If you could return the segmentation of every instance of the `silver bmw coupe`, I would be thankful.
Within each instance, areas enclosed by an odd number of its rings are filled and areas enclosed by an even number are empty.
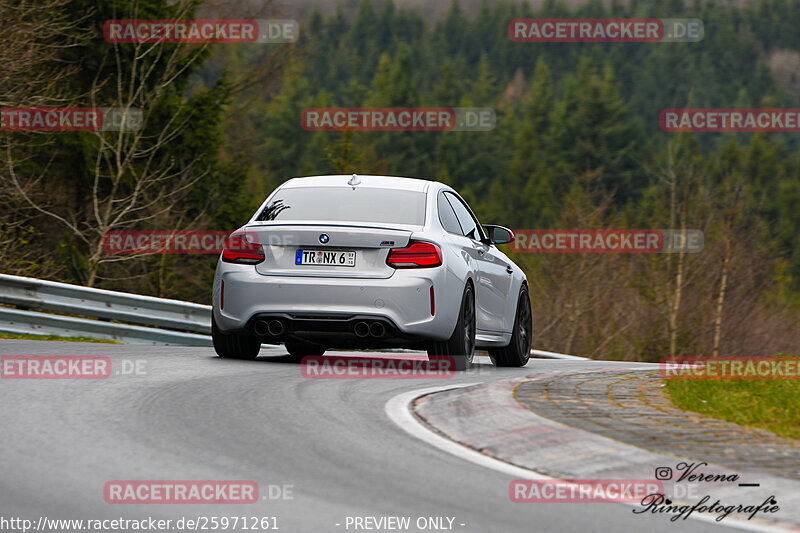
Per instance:
[[[471,366],[475,348],[486,349],[496,366],[523,366],[528,362],[532,332],[532,316],[526,276],[521,269],[496,247],[515,238],[510,229],[493,225],[481,225],[466,202],[450,187],[439,182],[406,178],[364,175],[293,178],[275,189],[244,227],[231,234],[218,261],[213,288],[212,335],[216,353],[223,358],[254,359],[263,343],[284,344],[290,358],[297,360],[309,355],[322,355],[326,349],[381,349],[401,347],[426,350],[429,358],[452,357],[458,370]]]

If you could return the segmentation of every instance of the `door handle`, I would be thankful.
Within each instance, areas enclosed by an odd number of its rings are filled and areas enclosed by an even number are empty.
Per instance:
[[[511,266],[507,264],[506,271],[509,274],[513,274],[513,270]]]

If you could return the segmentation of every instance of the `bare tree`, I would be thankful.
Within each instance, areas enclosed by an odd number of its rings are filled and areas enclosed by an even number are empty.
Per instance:
[[[681,138],[667,142],[665,161],[656,172],[656,177],[669,191],[669,215],[668,224],[670,229],[679,229],[684,236],[690,222],[696,227],[706,225],[702,215],[690,216],[691,204],[696,204],[703,193],[704,171],[696,165],[692,157],[679,153]],[[681,305],[686,287],[691,281],[690,274],[687,270],[687,253],[668,254],[666,260],[666,269],[672,279],[662,293],[668,316],[667,324],[669,339],[669,357],[675,357],[678,353],[678,337],[680,326]]]
[[[0,0],[0,19],[4,22],[0,42],[0,108],[12,108],[73,105],[79,95],[73,94],[64,82],[77,71],[77,67],[63,58],[65,52],[74,47],[84,45],[89,33],[80,25],[91,13],[90,9],[81,20],[69,19],[63,9],[72,0],[42,0],[35,2]],[[15,132],[0,130],[0,265],[5,271],[21,274],[53,274],[60,269],[49,256],[43,256],[35,244],[42,239],[42,231],[33,225],[38,213],[17,194],[9,175],[15,165],[22,165],[48,148],[47,134]],[[51,197],[28,190],[29,195],[36,196],[37,204],[46,205],[52,202]]]
[[[8,181],[15,195],[31,210],[54,221],[68,231],[85,248],[85,283],[91,287],[97,283],[99,268],[105,263],[132,260],[135,256],[108,256],[103,249],[104,236],[108,231],[141,227],[167,213],[179,216],[181,201],[192,187],[207,175],[208,169],[202,160],[206,154],[184,152],[176,156],[170,148],[183,136],[187,135],[198,121],[208,120],[187,104],[187,99],[176,94],[176,82],[186,79],[207,56],[209,44],[119,43],[111,45],[99,65],[86,101],[94,108],[118,108],[125,123],[141,111],[141,122],[138,128],[91,132],[94,137],[92,162],[88,170],[90,187],[87,205],[63,205],[46,201],[44,192],[53,184],[46,171],[30,176],[22,168],[19,152],[9,148],[5,152]],[[277,74],[278,63],[260,63],[253,73],[219,89],[227,94],[247,87],[256,78]],[[196,2],[182,0],[173,6],[176,19],[188,19]],[[129,13],[120,13],[119,18],[138,18],[134,2]]]
[[[740,203],[742,188],[740,184],[729,197],[727,202],[723,234],[724,244],[724,254],[721,269],[718,293],[714,318],[714,334],[712,346],[712,357],[718,357],[722,330],[722,321],[730,267],[732,259],[732,239],[734,238],[733,231],[734,222],[740,208]]]

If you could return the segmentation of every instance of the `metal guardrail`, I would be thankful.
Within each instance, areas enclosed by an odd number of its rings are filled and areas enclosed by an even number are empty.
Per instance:
[[[211,346],[210,331],[211,306],[181,301],[87,287],[32,278],[0,274],[0,304],[13,305],[23,309],[0,308],[0,331],[19,333],[72,336],[87,336],[134,344]],[[29,309],[43,310],[95,318],[99,320],[30,311]]]
[[[532,349],[530,352],[531,356],[542,358],[550,359],[573,360],[589,360],[589,358],[585,357],[570,355],[547,351]]]
[[[211,336],[183,332],[173,331],[73,317],[5,308],[0,307],[0,331],[21,334],[48,335],[56,335],[65,337],[82,336],[93,338],[114,340],[128,344],[202,346],[211,346]]]
[[[13,305],[23,309],[0,308],[0,331],[21,334],[80,336],[112,340],[130,344],[199,346],[211,346],[211,307],[194,303],[81,286],[32,278],[0,274],[0,304]],[[531,356],[556,359],[583,360],[587,358],[539,350],[531,350]],[[32,311],[30,309],[93,317],[93,319]]]

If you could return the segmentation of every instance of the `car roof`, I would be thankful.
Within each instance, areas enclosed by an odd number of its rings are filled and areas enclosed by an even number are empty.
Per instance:
[[[358,174],[357,177],[360,183],[355,186],[362,188],[376,188],[395,189],[412,191],[425,192],[430,185],[437,182],[427,180],[411,178],[388,176],[364,175]],[[348,182],[353,177],[353,173],[346,175],[329,175],[293,178],[284,183],[280,188],[323,187],[346,187],[351,186]]]

